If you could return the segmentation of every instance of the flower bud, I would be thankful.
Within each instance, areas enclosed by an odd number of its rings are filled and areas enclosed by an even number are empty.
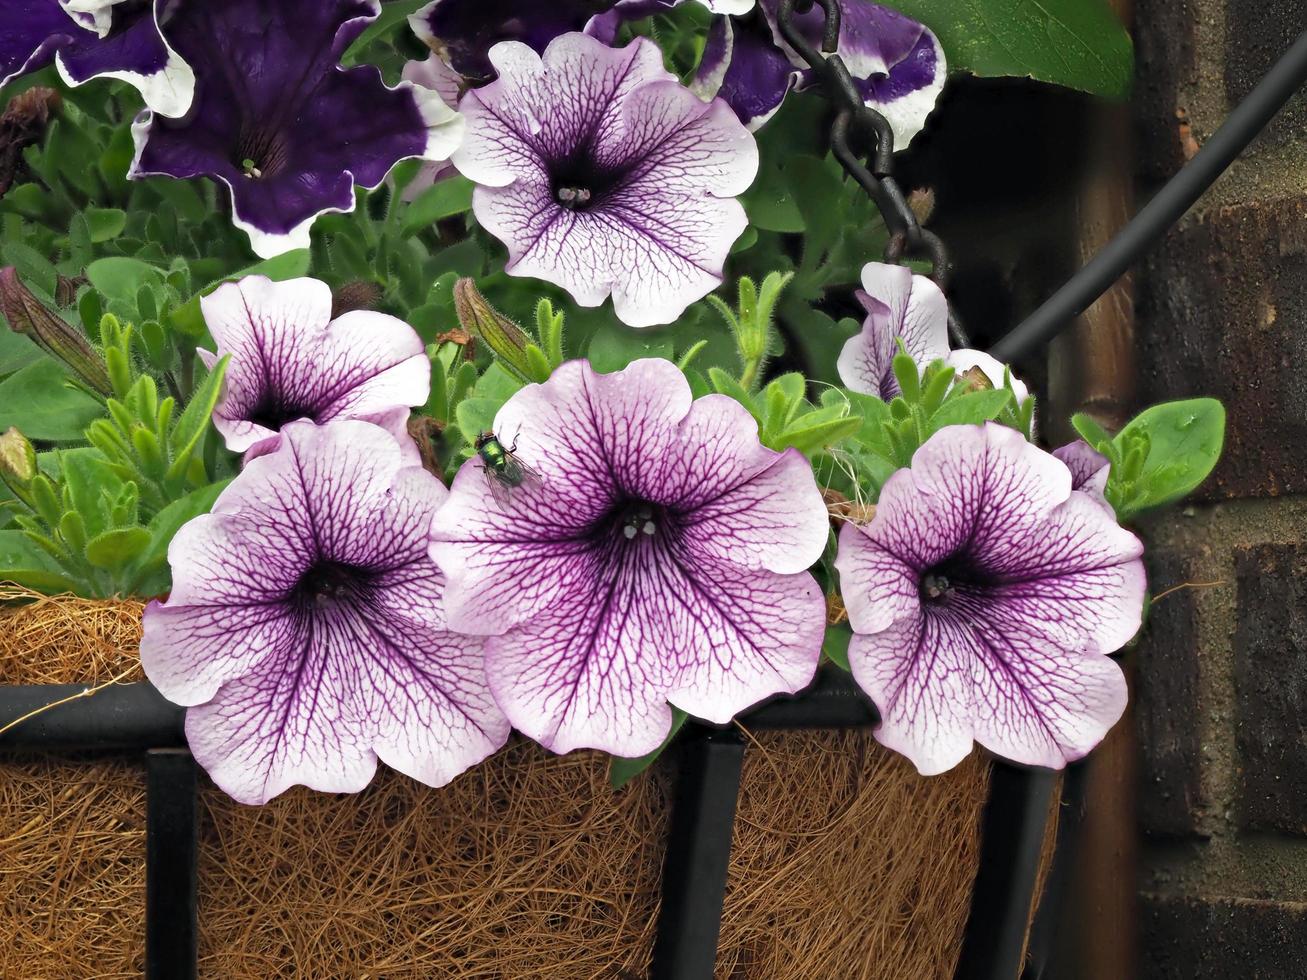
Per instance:
[[[11,426],[0,438],[0,479],[17,498],[26,500],[29,485],[38,472],[36,454],[33,446],[17,428]]]
[[[533,381],[533,370],[526,350],[533,340],[521,327],[493,308],[479,291],[471,278],[463,278],[456,282],[453,290],[456,315],[463,329],[473,336],[482,340],[498,360],[523,381]]]
[[[78,330],[41,304],[34,294],[22,283],[13,267],[0,268],[0,309],[13,332],[25,335],[52,356],[62,361],[92,389],[106,396],[113,393],[104,360]]]

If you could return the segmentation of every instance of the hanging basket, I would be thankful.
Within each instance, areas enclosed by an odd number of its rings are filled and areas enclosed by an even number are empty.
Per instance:
[[[590,751],[555,757],[519,739],[442,789],[430,789],[382,766],[372,785],[358,795],[329,795],[296,788],[263,807],[240,806],[205,781],[200,791],[199,960],[201,977],[262,978],[292,970],[296,976],[635,978],[647,976],[652,952],[671,802],[671,763],[659,764],[618,792],[609,788],[606,758]],[[954,975],[979,860],[981,819],[991,766],[978,752],[951,773],[927,779],[859,730],[745,733],[746,752],[717,961],[719,977],[796,980],[825,976],[947,978]],[[0,774],[0,976],[139,976],[143,968],[145,924],[145,782],[139,757],[6,758]],[[0,612],[0,684],[96,683],[115,677],[134,681],[142,604],[39,597],[10,591]]]

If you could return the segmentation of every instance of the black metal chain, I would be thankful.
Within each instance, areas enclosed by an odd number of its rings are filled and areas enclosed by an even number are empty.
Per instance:
[[[839,0],[780,0],[777,17],[780,33],[821,81],[825,92],[838,111],[830,136],[831,149],[847,174],[861,186],[874,201],[891,235],[884,256],[887,262],[898,264],[903,258],[923,258],[931,263],[930,277],[942,288],[946,288],[951,267],[942,239],[922,227],[893,175],[894,134],[885,116],[865,104],[848,69],[837,52],[841,21]],[[810,12],[815,4],[824,14],[821,52],[814,48],[796,22],[796,15]],[[949,330],[955,344],[968,347],[968,339],[950,309]],[[858,144],[869,148],[865,154],[858,153]],[[871,164],[870,169],[863,160],[864,154]]]

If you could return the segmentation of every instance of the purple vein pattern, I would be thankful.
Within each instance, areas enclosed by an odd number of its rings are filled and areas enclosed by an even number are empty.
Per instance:
[[[355,185],[377,187],[394,164],[407,157],[446,160],[462,137],[462,119],[434,92],[405,81],[389,89],[375,66],[339,67],[341,54],[379,12],[377,0],[177,0],[166,21],[167,36],[197,73],[195,96],[190,111],[178,120],[145,111],[132,127],[137,151],[130,176],[214,177],[227,185],[232,193],[234,223],[249,234],[253,250],[264,258],[309,245],[311,223],[322,213],[352,211]]]
[[[900,340],[922,372],[931,362],[948,357],[948,305],[943,293],[933,281],[902,266],[873,262],[862,269],[862,289],[855,294],[867,312],[861,332],[845,342],[837,362],[837,368],[841,381],[849,390],[872,395],[888,401],[901,394],[901,388],[891,368]]]
[[[486,690],[482,638],[451,632],[446,625],[443,576],[426,554],[428,527],[447,490],[421,467],[405,466],[393,438],[367,422],[289,425],[277,452],[253,460],[220,497],[211,514],[194,519],[179,531],[168,550],[175,583],[167,603],[152,602],[146,611],[141,658],[150,680],[172,701],[188,706],[185,731],[193,755],[222,789],[244,803],[263,803],[297,783],[328,792],[357,792],[371,781],[378,759],[428,785],[441,786],[503,745],[510,727]]]
[[[598,306],[611,294],[617,316],[632,327],[668,323],[722,282],[722,267],[731,246],[748,225],[743,206],[734,198],[749,187],[759,166],[755,141],[723,101],[703,102],[664,69],[659,47],[642,37],[617,50],[581,33],[557,37],[540,56],[524,43],[500,42],[489,53],[500,78],[466,94],[459,106],[467,121],[467,137],[452,159],[460,171],[477,184],[473,207],[479,222],[509,248],[508,273],[546,280],[566,289],[581,306]]]
[[[778,453],[760,446],[754,420],[738,402],[716,394],[693,401],[685,375],[669,361],[646,358],[613,375],[598,375],[583,361],[565,363],[547,383],[525,387],[501,409],[495,431],[541,478],[514,491],[502,506],[490,491],[479,459],[462,467],[432,532],[431,555],[448,576],[447,599],[451,627],[485,634],[489,683],[495,699],[518,729],[558,753],[591,746],[622,756],[640,756],[658,747],[670,730],[669,702],[698,717],[721,723],[770,694],[799,691],[813,679],[824,631],[824,597],[807,569],[819,559],[829,532],[825,508],[807,460],[794,450]]]
[[[973,741],[1014,762],[1059,768],[1094,747],[1124,710],[1127,689],[1120,667],[1106,655],[1126,644],[1140,626],[1145,591],[1142,546],[1098,501],[1072,487],[1071,473],[1061,461],[1031,445],[1017,431],[991,423],[944,428],[918,450],[910,466],[885,482],[874,519],[866,526],[844,525],[836,565],[854,633],[849,655],[854,677],[878,707],[883,721],[876,734],[881,743],[907,756],[924,775],[951,769],[971,751]]]
[[[331,321],[332,295],[326,283],[307,278],[276,282],[258,275],[223,285],[201,301],[202,313],[218,350],[198,352],[210,368],[223,356],[230,356],[223,392],[212,418],[230,451],[247,453],[247,459],[275,449],[281,428],[303,418],[320,424],[339,419],[363,419],[390,430],[409,462],[418,462],[417,450],[406,430],[410,407],[424,404],[430,392],[430,363],[420,338],[408,324],[389,315],[370,311],[351,311]]]
[[[74,87],[99,76],[126,80],[140,91],[147,105],[158,112],[180,116],[190,105],[195,81],[189,65],[168,45],[160,29],[159,19],[164,0],[0,0],[0,21],[5,25],[0,34],[0,85],[21,74],[55,62],[64,80]]]

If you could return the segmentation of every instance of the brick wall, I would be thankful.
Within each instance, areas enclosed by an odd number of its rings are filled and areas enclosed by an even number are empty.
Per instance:
[[[1142,753],[1140,883],[1140,980],[1238,978],[1301,980],[1307,976],[1307,100],[1301,95],[1151,258],[1139,277],[1137,300],[1141,391],[1149,401],[1211,393],[1229,407],[1227,453],[1214,478],[1190,506],[1161,516],[1147,528],[1154,592],[1185,583],[1216,583],[1176,591],[1158,603],[1137,656],[1137,719]],[[1136,105],[1141,183],[1145,192],[1180,166],[1307,24],[1307,5],[1300,0],[1136,0],[1136,33],[1140,64]]]

